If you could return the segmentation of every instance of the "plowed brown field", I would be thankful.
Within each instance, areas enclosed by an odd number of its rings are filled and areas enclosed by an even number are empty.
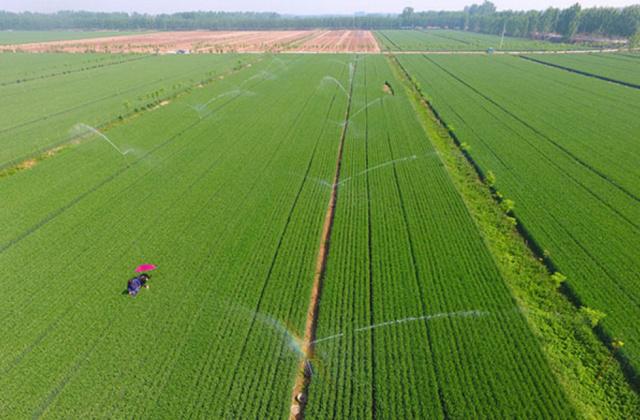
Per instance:
[[[314,30],[304,31],[203,31],[161,32],[122,36],[77,40],[61,41],[1,46],[0,51],[47,52],[95,52],[128,53],[174,53],[181,50],[192,53],[257,52],[342,53],[355,52],[366,52],[375,53],[380,52],[380,48],[373,34],[369,31],[336,30],[332,31]]]

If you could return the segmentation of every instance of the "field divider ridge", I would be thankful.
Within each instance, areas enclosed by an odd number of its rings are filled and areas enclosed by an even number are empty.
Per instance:
[[[485,242],[490,250],[501,272],[522,280],[520,271],[516,276],[507,274],[513,269],[505,266],[495,249],[504,246],[506,242],[515,249],[526,248],[527,255],[521,251],[519,257],[533,270],[537,268],[537,272],[529,275],[539,278],[543,277],[548,281],[555,281],[552,276],[558,272],[557,265],[515,212],[501,212],[502,223],[512,227],[496,229],[491,225],[491,232],[506,230],[503,234],[509,236],[508,241],[496,244],[496,240],[488,237],[484,225],[486,215],[479,215],[477,209],[473,211],[471,206],[467,204],[467,208],[481,231]],[[568,323],[572,329],[579,318],[583,303],[568,283],[563,281],[552,291],[541,291],[546,285],[536,285],[537,290],[522,292],[522,284],[512,284],[506,281],[528,322],[537,331],[540,321],[529,307],[531,304],[537,310],[543,312],[548,311],[550,316],[556,315],[556,323],[563,324],[560,328],[567,328]],[[583,330],[566,332],[574,335],[572,342],[578,337],[581,352],[591,352],[580,361],[588,368],[594,368],[585,364],[598,362],[599,358],[605,357],[609,360],[616,359],[617,369],[610,368],[605,372],[601,366],[596,366],[599,375],[595,378],[599,383],[605,373],[611,378],[618,375],[632,393],[640,394],[640,383],[637,375],[626,357],[615,347],[615,337],[610,334],[600,325],[584,324]],[[415,101],[423,108],[426,115],[437,127],[439,137],[447,137],[453,143],[449,146],[461,155],[471,174],[460,175],[467,177],[474,176],[482,186],[473,188],[487,189],[488,198],[499,208],[501,203],[496,191],[487,185],[487,175],[467,149],[463,148],[463,143],[425,96],[420,87],[416,85],[407,69],[392,53],[388,56],[393,65],[402,74],[404,81],[413,92]],[[549,307],[537,307],[539,296],[529,295],[536,293],[546,293],[553,302]],[[563,377],[574,375],[566,365],[562,364],[562,368],[556,367],[556,375]],[[552,335],[538,338],[544,342],[558,340],[564,343],[569,337]],[[620,386],[620,383],[609,385],[592,383],[584,384],[584,388],[611,387]],[[553,348],[549,349],[546,344],[546,357],[558,358]],[[575,393],[587,393],[592,390],[580,390]],[[600,402],[591,400],[589,404],[596,405]],[[561,320],[559,313],[564,315],[565,319]],[[590,337],[585,337],[587,329]],[[549,322],[545,318],[542,323]],[[446,166],[451,167],[442,159]],[[455,183],[460,186],[460,180]],[[467,198],[461,193],[466,202]],[[581,395],[575,398],[585,397]]]
[[[349,126],[349,121],[351,110],[355,75],[357,70],[357,59],[350,77],[350,83],[345,114],[345,122],[341,132],[337,155],[336,168],[331,189],[331,193],[324,221],[316,263],[316,266],[307,316],[304,337],[302,345],[302,352],[304,356],[301,360],[292,394],[290,420],[299,420],[304,419],[304,411],[307,401],[307,394],[312,375],[311,361],[314,357],[315,343],[320,302],[324,277],[326,270],[326,265],[330,246],[330,242],[338,196],[339,181],[345,140]]]
[[[518,55],[519,58],[539,64],[554,68],[560,69],[566,71],[584,76],[593,78],[612,83],[627,87],[636,89],[640,89],[640,85],[611,78],[584,71],[569,67],[557,64],[548,62],[523,55]]]

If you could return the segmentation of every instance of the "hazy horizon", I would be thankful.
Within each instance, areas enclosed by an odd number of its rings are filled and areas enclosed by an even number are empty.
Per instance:
[[[482,3],[482,0],[456,0],[412,1],[394,2],[387,0],[360,0],[348,1],[326,0],[318,4],[291,0],[275,0],[264,2],[253,0],[223,1],[185,0],[178,2],[163,0],[112,0],[108,2],[91,0],[4,0],[0,10],[15,12],[25,11],[50,13],[62,10],[77,10],[111,12],[134,12],[155,14],[191,11],[239,11],[276,12],[282,14],[307,15],[352,14],[357,12],[376,13],[400,13],[404,7],[414,7],[417,11],[436,10],[461,10],[464,6],[476,3]],[[532,1],[512,0],[494,1],[499,10],[542,10],[551,6],[563,8],[574,4],[576,0],[538,0]],[[609,0],[578,1],[584,7],[604,6],[622,7],[640,3],[640,1]]]

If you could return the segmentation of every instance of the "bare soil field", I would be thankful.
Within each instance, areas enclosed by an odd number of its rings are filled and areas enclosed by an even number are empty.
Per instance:
[[[41,52],[65,52],[78,53],[91,52],[114,53],[175,53],[179,52],[200,53],[249,52],[298,52],[303,53],[380,52],[380,48],[373,34],[369,31],[336,30],[332,31],[314,30],[304,31],[204,31],[160,32],[144,34],[76,40],[46,42],[0,46],[0,51]]]

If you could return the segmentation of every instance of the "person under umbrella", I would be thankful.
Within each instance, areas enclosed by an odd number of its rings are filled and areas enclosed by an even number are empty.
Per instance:
[[[150,271],[156,268],[156,266],[147,264],[146,265],[142,265],[137,268],[136,272],[141,274],[129,280],[127,286],[127,291],[130,296],[135,297],[139,292],[142,287],[149,289],[148,281],[151,276],[145,271]]]

